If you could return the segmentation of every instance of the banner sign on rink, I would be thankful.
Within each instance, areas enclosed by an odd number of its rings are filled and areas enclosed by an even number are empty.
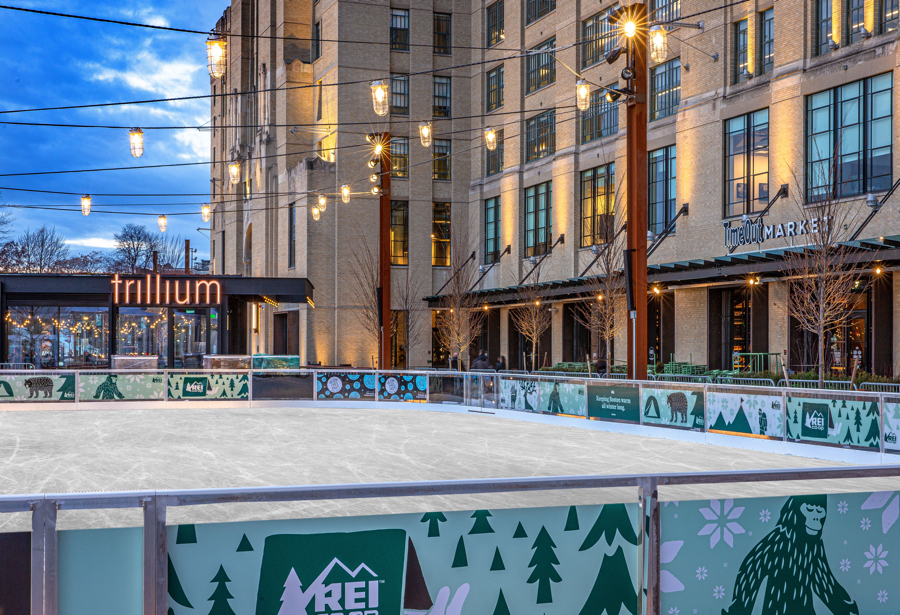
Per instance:
[[[382,374],[379,378],[381,399],[386,400],[398,400],[425,401],[428,397],[428,376],[420,375],[390,374]]]
[[[317,388],[318,399],[376,399],[377,379],[375,373],[339,373],[331,372],[318,375]]]

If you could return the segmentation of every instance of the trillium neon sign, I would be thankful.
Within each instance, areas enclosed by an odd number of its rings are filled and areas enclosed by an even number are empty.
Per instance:
[[[160,275],[146,275],[146,279],[121,279],[117,273],[111,282],[113,289],[114,304],[176,305],[197,304],[221,304],[221,290],[219,282],[206,280],[162,280]],[[215,292],[215,301],[211,301],[213,288]],[[183,293],[181,289],[182,281],[184,286]]]
[[[730,221],[723,221],[725,248],[732,248],[744,245],[759,244],[770,239],[799,236],[827,231],[832,216],[825,216],[821,218],[814,218],[793,222],[765,225],[759,220],[751,221],[749,217],[744,218],[739,226],[732,227]]]

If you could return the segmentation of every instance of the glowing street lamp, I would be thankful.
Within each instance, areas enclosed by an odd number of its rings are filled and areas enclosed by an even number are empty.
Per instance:
[[[201,215],[203,222],[209,222],[210,218],[210,204],[203,204],[201,208]]]
[[[650,28],[649,35],[649,48],[651,60],[655,63],[660,63],[665,62],[668,56],[667,37],[667,33],[665,27],[659,25],[655,25]]]
[[[424,122],[424,121],[419,124],[419,130],[420,138],[422,146],[427,148],[431,146],[432,142],[432,127],[431,122]]]
[[[239,160],[228,165],[230,181],[231,185],[236,185],[240,183],[241,166]]]
[[[158,227],[160,232],[165,232],[167,228],[167,219],[166,215],[163,214],[158,216]]]
[[[632,38],[636,34],[637,26],[635,22],[631,18],[623,24],[623,31],[627,38]]]
[[[588,83],[583,80],[576,81],[576,100],[578,109],[583,112],[588,110],[590,106],[590,87]]]
[[[142,156],[144,147],[143,146],[143,131],[139,128],[134,128],[129,131],[130,146],[132,157],[138,158]]]
[[[206,43],[207,47],[208,65],[209,73],[211,77],[219,79],[225,75],[226,69],[226,47],[227,43],[224,38],[216,34],[211,34]]]
[[[388,109],[388,89],[385,80],[378,80],[371,83],[373,105],[376,115],[383,116],[387,115]]]
[[[495,130],[491,127],[487,127],[484,133],[486,146],[489,151],[495,151],[497,147],[497,135]]]
[[[343,203],[349,203],[350,199],[350,185],[344,184],[341,188],[341,197]]]
[[[81,198],[81,208],[83,216],[89,216],[91,209],[91,202],[92,200],[90,195],[83,195]]]

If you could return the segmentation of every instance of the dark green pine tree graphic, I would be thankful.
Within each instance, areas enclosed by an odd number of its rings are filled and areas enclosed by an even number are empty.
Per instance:
[[[790,413],[788,413],[788,420],[786,420],[785,425],[786,434],[786,438],[790,439],[794,439],[796,437],[791,433],[791,428]]]
[[[498,599],[494,610],[492,615],[511,615],[503,593],[502,588],[499,593]]]
[[[463,536],[461,536],[458,542],[453,561],[451,568],[468,567],[467,555]]]
[[[840,419],[842,418],[841,410],[839,409],[838,408],[838,413],[837,418]]]
[[[218,584],[208,600],[214,602],[208,615],[236,615],[230,605],[229,600],[234,598],[225,585],[231,581],[224,570],[223,566],[220,565],[218,572],[210,582]]]
[[[195,526],[192,524],[187,525],[179,525],[178,527],[176,539],[176,544],[193,544],[197,543],[196,532]]]
[[[857,408],[854,419],[854,425],[858,434],[861,430],[862,420],[860,410]]]
[[[235,380],[236,379],[232,378],[229,383],[229,384],[228,388],[232,391],[234,391],[235,387]]]
[[[877,417],[879,415],[877,402],[871,402],[868,410],[866,416],[869,417]]]
[[[603,536],[610,547],[617,533],[621,535],[624,540],[633,545],[637,545],[637,537],[625,504],[607,504],[602,507],[597,519],[585,539],[578,551],[584,551],[594,546]]]
[[[492,516],[488,510],[477,510],[472,514],[471,518],[477,519],[469,533],[470,535],[475,534],[495,533],[487,518]]]
[[[63,385],[56,391],[59,395],[58,400],[70,400],[74,401],[76,399],[75,382],[75,375],[70,376],[64,376]]]
[[[170,556],[168,558],[168,573],[167,590],[170,597],[178,604],[187,608],[194,608],[188,599],[181,584]]]
[[[619,614],[623,604],[630,613],[635,615],[636,611],[637,596],[633,579],[629,571],[626,559],[620,545],[613,555],[604,557],[594,585],[579,615],[595,615],[603,613],[612,614]]]
[[[851,427],[848,425],[846,433],[844,438],[843,441],[844,444],[854,444],[852,436]]]
[[[703,395],[697,395],[693,410],[690,415],[693,419],[692,428],[697,429],[702,429],[704,426],[704,420]]]
[[[879,447],[880,441],[880,430],[877,418],[873,418],[870,422],[870,426],[867,434],[864,441],[871,447]]]
[[[489,571],[501,571],[505,570],[505,566],[503,561],[498,547],[496,547],[491,566]]]
[[[560,563],[554,551],[556,546],[546,529],[543,525],[532,547],[534,552],[528,567],[534,568],[526,583],[538,583],[537,599],[536,604],[552,603],[552,591],[551,582],[560,583],[562,579],[554,566]]]
[[[528,536],[521,522],[519,522],[513,536],[514,539],[519,538],[527,538]]]
[[[425,513],[420,521],[421,523],[429,522],[428,531],[428,537],[440,537],[440,531],[439,524],[448,521],[442,512],[432,512],[430,513]]]
[[[565,526],[564,531],[576,531],[580,529],[578,517],[577,510],[575,506],[571,506],[569,509]]]
[[[254,551],[254,550],[246,534],[244,534],[240,542],[236,552],[250,552]]]

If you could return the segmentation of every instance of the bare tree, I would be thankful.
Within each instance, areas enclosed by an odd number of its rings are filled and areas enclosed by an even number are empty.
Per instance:
[[[82,274],[90,274],[103,273],[109,270],[109,260],[100,251],[93,251],[88,253],[78,254],[67,259],[59,263],[59,269],[61,273]]]
[[[378,254],[372,247],[365,234],[360,228],[355,227],[356,237],[352,244],[352,266],[350,272],[352,287],[355,291],[357,305],[353,310],[354,316],[376,349],[380,349],[381,335],[381,316],[379,312],[378,292],[379,280],[380,275]]]
[[[46,273],[59,272],[61,263],[69,258],[69,250],[65,242],[65,238],[52,227],[44,225],[34,231],[28,229],[16,240],[19,246],[20,270],[29,273]]]
[[[176,235],[156,234],[156,244],[155,248],[158,252],[158,261],[160,268],[179,269],[183,269],[185,260],[185,240],[180,234]],[[151,264],[152,262],[152,249],[151,251]]]
[[[468,230],[475,225],[466,225],[462,228],[455,228],[451,234],[449,262],[449,279],[439,302],[440,309],[436,322],[436,335],[438,343],[452,354],[458,353],[462,358],[466,351],[481,334],[484,321],[484,314],[481,303],[469,291],[476,284],[478,273],[476,259],[471,256],[475,251],[476,241]]]
[[[402,334],[407,351],[406,355],[405,366],[409,370],[409,349],[415,347],[426,340],[425,334],[427,330],[426,324],[429,312],[423,300],[424,294],[424,283],[422,278],[413,267],[409,267],[396,290],[397,291],[395,303],[404,315],[401,323],[391,323],[398,335]]]
[[[521,286],[517,294],[517,302],[521,304],[509,310],[509,316],[516,328],[532,346],[532,371],[536,371],[541,337],[552,326],[552,315],[551,308],[542,301],[540,290],[540,280],[542,265],[538,265],[536,269],[532,274],[534,280],[530,285]]]
[[[144,226],[130,223],[125,225],[119,233],[114,234],[115,244],[115,270],[134,274],[139,268],[147,268],[152,261],[152,251],[158,249],[159,243],[159,237]]]

